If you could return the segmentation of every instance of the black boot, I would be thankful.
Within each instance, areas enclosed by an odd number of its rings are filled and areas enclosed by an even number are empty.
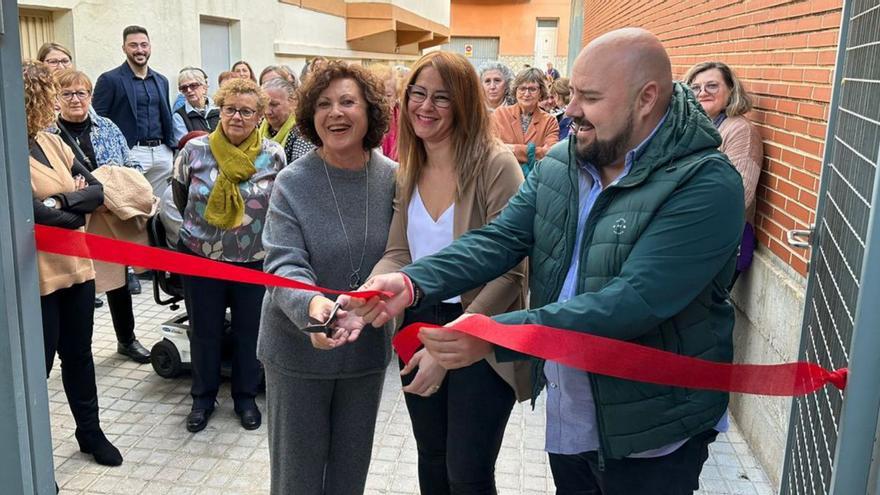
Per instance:
[[[118,466],[122,464],[123,460],[122,456],[119,450],[109,442],[102,430],[98,429],[93,431],[84,431],[77,428],[75,434],[81,452],[93,455],[98,464],[110,466]]]
[[[142,290],[140,282],[132,270],[129,267],[127,270],[127,284],[130,294],[137,295],[141,294]]]

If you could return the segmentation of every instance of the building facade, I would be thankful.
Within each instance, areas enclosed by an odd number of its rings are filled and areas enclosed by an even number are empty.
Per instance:
[[[451,41],[443,48],[465,54],[477,67],[483,60],[499,60],[509,65],[515,72],[528,65],[546,69],[546,63],[551,62],[563,76],[568,73],[568,50],[571,15],[571,0],[451,0]]]
[[[150,33],[153,49],[150,66],[170,77],[172,84],[179,69],[188,66],[200,66],[208,72],[212,84],[221,70],[228,70],[233,62],[244,59],[258,72],[269,64],[286,64],[299,71],[307,59],[318,56],[357,61],[411,62],[417,58],[423,49],[445,43],[449,34],[450,5],[448,0],[203,0],[165,2],[125,0],[28,0],[19,2],[19,23],[22,35],[22,58],[35,58],[38,47],[45,41],[56,41],[72,49],[76,66],[93,77],[123,62],[121,31],[126,25],[135,24],[145,27]]]
[[[758,127],[764,141],[764,164],[757,192],[757,212],[755,223],[759,245],[752,267],[736,285],[733,296],[738,312],[734,337],[736,362],[771,363],[794,361],[798,357],[810,250],[791,247],[785,240],[789,229],[807,229],[815,222],[817,200],[841,18],[841,0],[793,0],[742,2],[713,1],[688,3],[652,1],[635,2],[583,0],[584,44],[603,33],[620,27],[637,26],[650,30],[662,40],[672,60],[674,77],[681,77],[693,64],[716,59],[731,65],[754,98],[755,108],[748,116]],[[769,474],[776,482],[780,480],[791,408],[790,399],[737,395],[732,398],[731,410]]]

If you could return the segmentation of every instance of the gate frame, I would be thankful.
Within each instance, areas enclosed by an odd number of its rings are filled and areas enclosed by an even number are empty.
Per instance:
[[[868,492],[869,482],[878,466],[872,459],[880,424],[880,390],[874,381],[880,374],[880,360],[876,359],[880,345],[880,305],[872,302],[880,298],[880,276],[869,277],[868,273],[880,274],[880,162],[876,164],[871,209],[862,266],[850,348],[849,377],[839,420],[839,429],[833,458],[829,495],[848,495]],[[844,73],[852,0],[843,0],[841,19],[828,123],[826,131],[823,170],[832,159],[840,95]],[[780,493],[790,493],[789,475],[791,468],[792,445],[795,440],[796,402],[792,400],[788,439]],[[824,230],[815,227],[811,241],[811,263],[807,282],[814,278],[820,238]],[[824,213],[828,182],[821,179],[817,208],[817,220]],[[815,289],[813,284],[808,283],[804,301],[810,301]],[[808,325],[812,317],[809,308],[805,308],[802,329]],[[807,343],[802,337],[799,354],[800,360],[806,356]]]
[[[0,485],[5,493],[36,494],[55,494],[53,457],[45,366],[33,225],[33,211],[29,169],[23,165],[28,162],[18,20],[18,6],[16,0],[0,0],[0,111],[0,189],[4,193],[0,199],[0,307],[0,415],[0,439],[4,448],[0,449]]]

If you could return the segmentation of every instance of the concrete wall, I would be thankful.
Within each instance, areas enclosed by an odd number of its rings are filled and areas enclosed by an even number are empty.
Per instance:
[[[143,25],[149,31],[153,47],[150,66],[169,77],[172,87],[176,82],[174,78],[180,68],[189,65],[201,65],[201,51],[199,25],[202,18],[229,21],[232,38],[232,59],[246,59],[257,73],[268,64],[287,63],[298,71],[308,57],[320,55],[355,60],[411,61],[416,57],[385,53],[351,51],[346,41],[346,21],[344,17],[318,12],[273,0],[190,0],[170,1],[110,0],[29,0],[21,3],[21,7],[55,10],[56,40],[73,50],[76,66],[94,78],[124,61],[121,33],[125,26],[131,24]],[[428,14],[442,17],[445,4],[447,24],[449,1],[396,0],[395,4],[405,8],[412,2]]]
[[[737,281],[732,296],[737,312],[736,326],[734,331],[735,361],[741,363],[769,364],[796,361],[798,357],[802,322],[805,305],[805,279],[763,246],[757,250],[751,269]],[[791,398],[733,394],[731,398],[731,411],[749,445],[773,482],[778,486],[781,479],[791,410]]]

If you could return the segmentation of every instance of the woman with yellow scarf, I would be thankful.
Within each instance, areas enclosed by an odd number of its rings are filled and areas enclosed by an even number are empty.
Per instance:
[[[236,79],[225,83],[213,98],[220,111],[220,124],[210,135],[190,140],[180,152],[174,167],[172,184],[175,203],[183,218],[178,247],[180,251],[244,267],[261,270],[265,253],[261,240],[269,200],[277,173],[286,165],[283,148],[277,142],[261,137],[257,125],[267,106],[268,98],[258,85],[250,80]],[[256,346],[264,287],[241,283],[187,276],[184,280],[184,291],[191,327],[192,389],[193,405],[185,426],[192,433],[205,428],[213,411],[220,382],[221,344],[224,331],[226,309],[230,308],[233,346],[232,369],[232,395],[235,411],[245,429],[258,429],[261,423],[261,415],[255,401],[260,379],[260,368],[256,356]]]
[[[274,140],[284,148],[287,163],[291,164],[297,159],[311,151],[315,147],[312,143],[304,138],[296,125],[295,111],[297,101],[295,85],[284,78],[275,78],[263,83],[262,88],[268,98],[268,104],[265,112],[264,119],[259,128],[261,137]]]

